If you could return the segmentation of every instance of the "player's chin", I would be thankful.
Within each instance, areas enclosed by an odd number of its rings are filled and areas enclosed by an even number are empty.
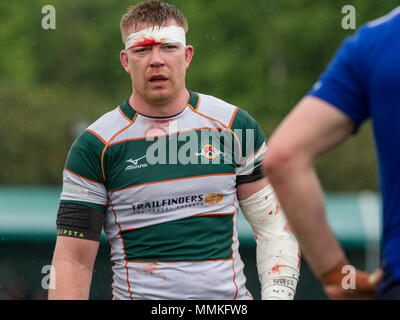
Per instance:
[[[167,90],[164,88],[154,88],[156,89],[152,90],[151,94],[148,95],[149,101],[155,104],[162,104],[167,102],[170,101],[173,95]]]

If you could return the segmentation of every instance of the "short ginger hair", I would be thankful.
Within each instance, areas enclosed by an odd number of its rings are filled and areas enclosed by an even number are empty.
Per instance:
[[[122,18],[120,24],[121,34],[123,43],[125,43],[126,39],[129,35],[129,31],[132,27],[136,28],[139,23],[149,23],[155,26],[161,26],[171,20],[173,20],[187,32],[188,30],[188,24],[186,19],[179,9],[167,3],[163,2],[159,0],[148,0],[138,4],[134,6],[129,7],[127,12]]]

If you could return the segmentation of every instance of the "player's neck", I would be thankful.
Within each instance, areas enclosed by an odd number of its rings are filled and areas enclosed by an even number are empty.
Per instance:
[[[185,109],[190,98],[190,93],[186,88],[182,88],[173,98],[169,100],[164,102],[154,103],[147,101],[141,95],[134,91],[133,92],[129,100],[130,106],[137,112],[143,115],[154,117],[166,117],[173,116],[180,113]]]

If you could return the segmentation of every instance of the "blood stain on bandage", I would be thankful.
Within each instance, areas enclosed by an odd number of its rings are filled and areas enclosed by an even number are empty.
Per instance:
[[[279,205],[276,205],[276,209],[275,212],[271,211],[267,214],[271,215],[277,215],[279,213],[279,209],[280,209]]]
[[[272,272],[275,273],[281,274],[280,273],[280,267],[284,266],[285,265],[277,264],[272,268]]]
[[[138,47],[143,47],[157,45],[161,44],[162,42],[154,40],[155,39],[148,38],[146,38],[134,44],[133,46]]]
[[[301,265],[301,250],[299,246],[298,251],[298,259],[299,257],[298,264],[298,269],[300,269]]]

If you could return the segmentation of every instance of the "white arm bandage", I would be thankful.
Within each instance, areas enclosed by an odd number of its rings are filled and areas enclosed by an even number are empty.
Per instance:
[[[257,266],[262,293],[262,299],[266,300],[270,299],[289,300],[294,298],[299,275],[300,263],[300,254],[298,242],[294,235],[290,232],[284,229],[287,223],[283,211],[279,208],[279,204],[272,186],[268,186],[254,194],[247,199],[240,202],[240,206],[246,219],[250,224],[255,235],[257,247],[256,251],[257,261]]]

